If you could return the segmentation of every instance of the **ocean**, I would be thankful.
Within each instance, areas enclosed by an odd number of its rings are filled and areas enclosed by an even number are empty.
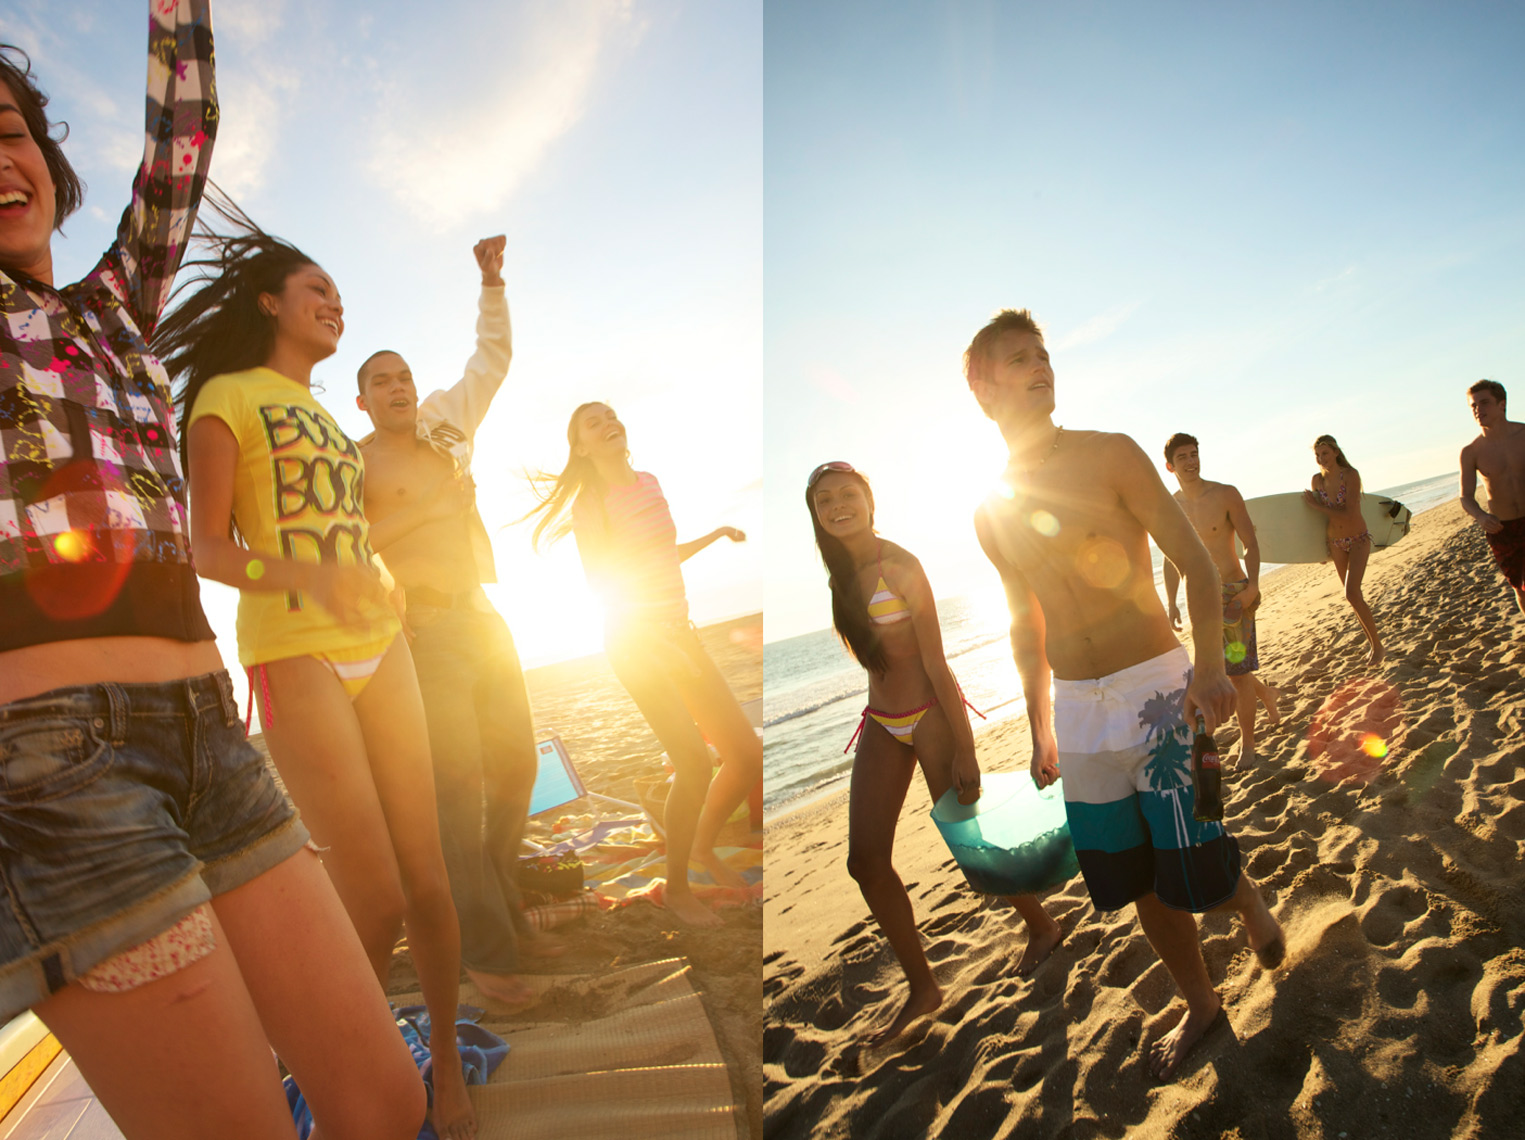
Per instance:
[[[863,669],[846,652],[834,631],[829,628],[766,644],[763,652],[765,809],[773,813],[797,800],[829,790],[851,772],[852,755],[843,751],[858,723],[868,690]],[[968,700],[991,722],[1024,713],[1020,684],[1008,641],[1009,621],[999,604],[1000,588],[994,587],[991,597],[958,596],[936,599],[947,659]],[[1373,492],[1402,501],[1415,515],[1457,497],[1458,473],[1453,472]],[[980,755],[980,763],[990,771],[1010,768],[1009,758]],[[1162,557],[1154,551],[1156,586],[1162,583]],[[986,722],[970,713],[977,732]]]

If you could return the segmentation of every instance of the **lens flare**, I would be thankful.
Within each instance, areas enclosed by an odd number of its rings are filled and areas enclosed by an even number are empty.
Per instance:
[[[1247,646],[1241,642],[1232,642],[1225,645],[1224,652],[1226,661],[1231,664],[1238,664],[1244,661],[1247,654]]]
[[[1046,537],[1052,538],[1057,536],[1060,532],[1061,527],[1057,518],[1047,511],[1040,509],[1033,512],[1029,521],[1033,529]]]
[[[67,562],[81,562],[90,551],[90,545],[86,537],[77,530],[68,530],[56,536],[53,543],[56,554]]]
[[[265,573],[265,565],[260,559],[251,559],[246,565],[245,572],[248,579],[252,581],[257,581],[263,577]]]
[[[1016,496],[1016,490],[1007,482],[1003,480],[997,483],[995,487],[995,493],[1000,497],[1009,501],[1014,500]]]
[[[1362,737],[1359,747],[1366,755],[1375,759],[1381,759],[1386,757],[1388,751],[1386,743],[1381,737],[1373,733],[1367,733]]]
[[[1324,701],[1313,717],[1307,733],[1308,755],[1318,777],[1334,785],[1348,779],[1369,783],[1387,766],[1385,762],[1402,758],[1394,755],[1390,743],[1403,737],[1405,716],[1400,693],[1394,686],[1377,678],[1357,677],[1337,687]]]
[[[1101,589],[1116,589],[1128,579],[1130,569],[1127,554],[1120,544],[1110,538],[1098,537],[1084,542],[1076,554],[1076,569],[1090,586]]]

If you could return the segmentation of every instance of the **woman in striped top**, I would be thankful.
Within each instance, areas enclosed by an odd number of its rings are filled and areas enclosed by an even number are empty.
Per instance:
[[[869,673],[868,701],[858,729],[850,789],[848,868],[906,973],[910,991],[900,1012],[869,1040],[887,1041],[940,1007],[943,996],[923,953],[909,896],[892,863],[895,829],[912,778],[919,765],[934,805],[951,786],[969,804],[979,797],[980,774],[964,700],[946,660],[932,590],[918,560],[903,548],[881,540],[873,528],[874,500],[866,478],[843,461],[820,464],[807,479],[806,496],[818,549],[829,574],[834,625],[846,646]],[[1028,943],[1016,968],[1019,975],[1031,972],[1061,940],[1061,930],[1033,894],[1009,898],[1028,926]]]
[[[723,863],[713,848],[720,829],[762,774],[762,748],[744,712],[700,642],[690,619],[680,564],[721,537],[744,542],[743,532],[723,526],[698,539],[679,544],[668,506],[655,477],[631,467],[623,425],[608,405],[593,401],[575,409],[568,427],[569,458],[536,512],[535,543],[549,530],[551,541],[573,531],[588,578],[605,600],[606,646],[611,665],[666,750],[676,772],[663,819],[667,844],[666,905],[683,923],[715,926],[721,921],[692,894],[687,875],[690,856],[701,862],[721,886],[746,887],[745,881]],[[714,778],[706,738],[713,741],[723,761]]]

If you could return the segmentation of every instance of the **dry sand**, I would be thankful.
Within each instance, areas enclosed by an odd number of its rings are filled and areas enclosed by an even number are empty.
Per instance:
[[[619,909],[588,916],[556,931],[569,950],[563,957],[526,962],[525,973],[564,974],[604,974],[621,967],[680,956],[689,960],[731,1077],[732,1094],[744,1120],[739,1134],[759,1140],[762,1136],[761,910],[755,906],[720,910],[723,926],[697,931],[680,928],[665,911],[642,901]],[[530,670],[526,675],[539,737],[559,731],[588,790],[634,801],[635,781],[661,776],[660,745],[601,655]],[[741,702],[762,696],[761,614],[701,629],[701,639]],[[418,989],[416,976],[405,947],[396,954],[388,992],[400,995]],[[576,1021],[578,1012],[536,1009],[524,1013],[524,1021],[560,1016]]]
[[[969,891],[931,822],[924,785],[913,786],[897,837],[897,866],[910,892],[929,957],[947,996],[941,1013],[888,1048],[860,1049],[857,1037],[887,1020],[905,989],[901,973],[845,869],[847,814],[842,794],[768,824],[764,940],[764,1073],[768,1137],[1135,1137],[1517,1137],[1525,1134],[1525,949],[1525,628],[1478,531],[1453,503],[1421,515],[1402,545],[1373,554],[1364,589],[1388,645],[1389,661],[1367,677],[1365,642],[1329,565],[1286,568],[1267,578],[1259,621],[1261,676],[1282,689],[1282,727],[1261,737],[1259,763],[1228,770],[1228,824],[1288,936],[1288,961],[1272,974],[1255,963],[1237,919],[1219,913],[1202,919],[1204,957],[1229,1014],[1164,1086],[1151,1081],[1139,1051],[1173,1026],[1184,1007],[1129,909],[1098,915],[1078,878],[1044,897],[1068,938],[1030,980],[1013,973],[1024,937],[1016,914]],[[979,735],[980,759],[987,771],[1025,768],[1030,754],[1024,722],[1006,721]],[[1368,734],[1386,744],[1380,759],[1359,747]],[[1228,756],[1236,733],[1222,730],[1218,742]]]

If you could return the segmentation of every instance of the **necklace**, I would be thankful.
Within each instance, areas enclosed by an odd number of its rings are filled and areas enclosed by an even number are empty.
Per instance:
[[[1028,475],[1044,466],[1057,449],[1064,430],[1063,425],[1058,425],[1051,447],[1038,462],[1030,467],[1020,468],[1024,475]]]

